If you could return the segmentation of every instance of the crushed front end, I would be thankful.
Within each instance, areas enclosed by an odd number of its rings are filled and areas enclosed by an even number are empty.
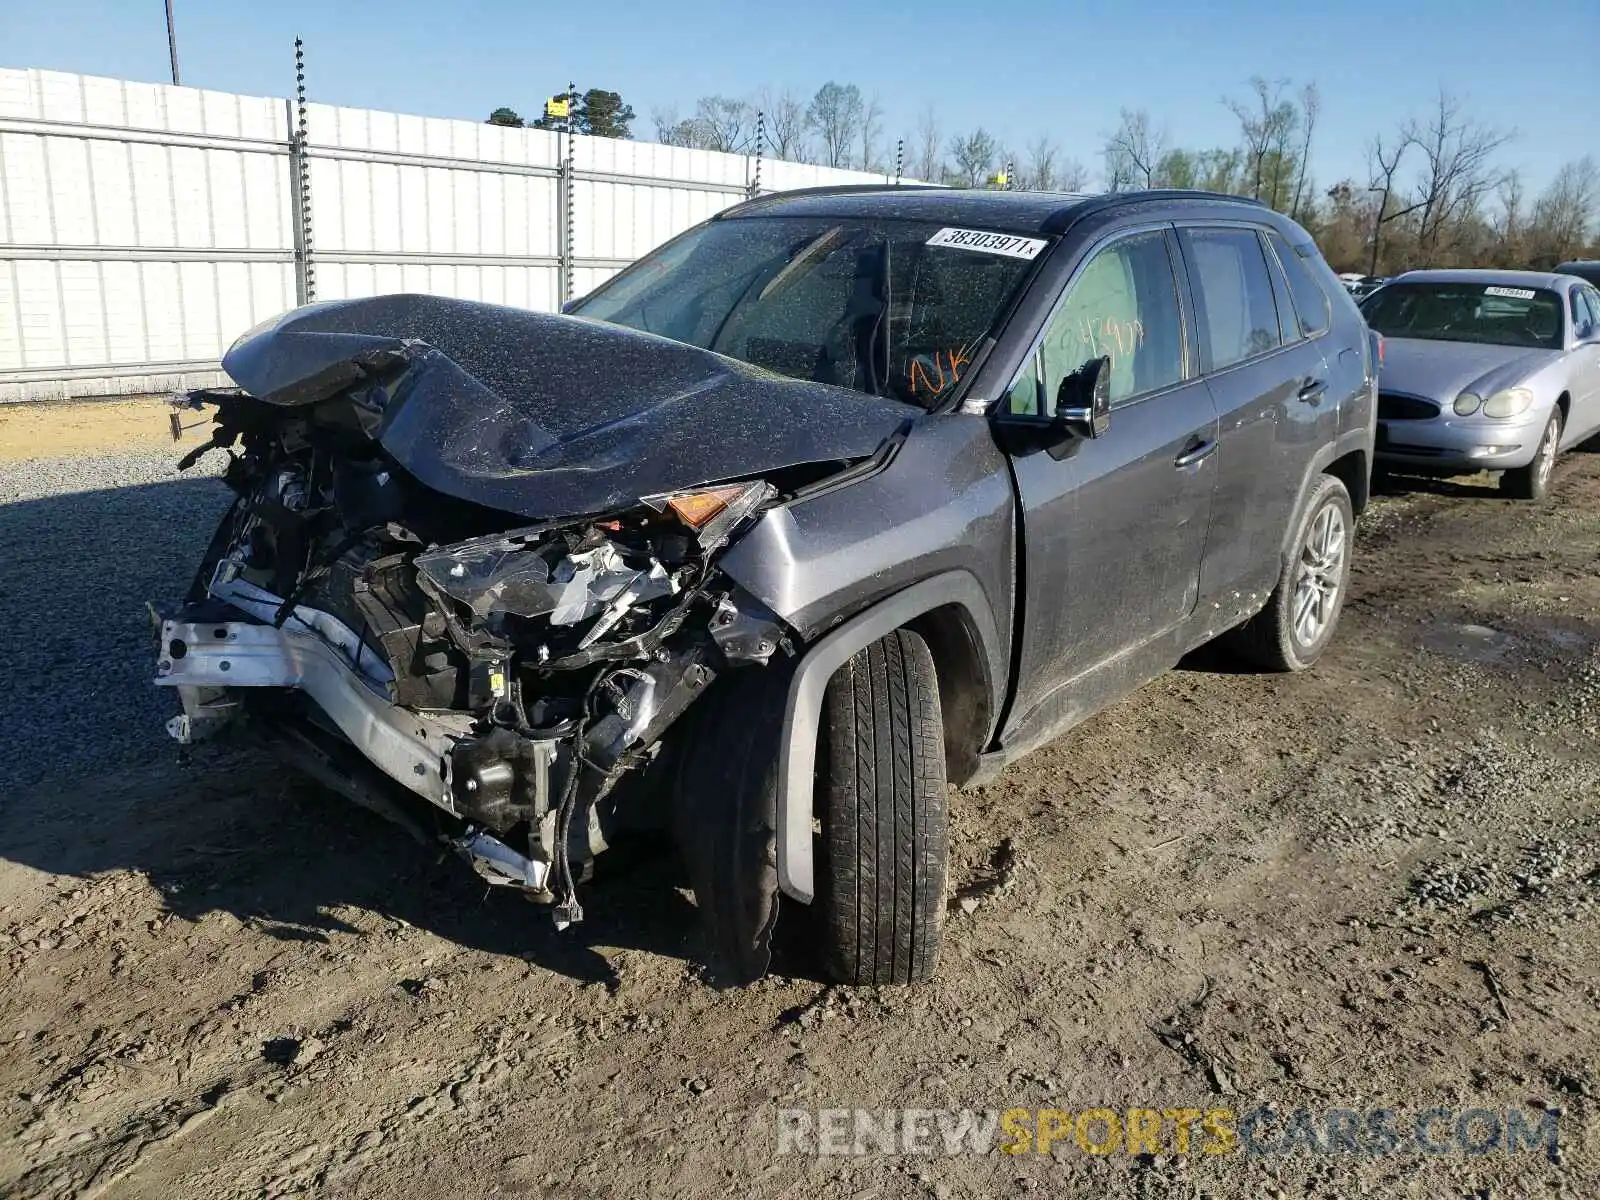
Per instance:
[[[176,689],[183,708],[168,730],[181,743],[199,740],[231,726],[249,727],[321,782],[420,829],[404,793],[431,803],[436,827],[487,880],[553,904],[558,926],[582,919],[575,886],[616,829],[648,813],[675,748],[669,733],[719,673],[788,654],[784,630],[768,610],[716,570],[717,552],[775,499],[775,486],[762,480],[646,496],[608,512],[537,522],[426,487],[374,437],[372,389],[410,368],[404,353],[369,364],[360,382],[308,403],[273,406],[241,392],[195,393],[189,403],[215,407],[214,447],[229,453],[224,479],[236,495],[184,603],[154,613],[159,642],[155,682]]]

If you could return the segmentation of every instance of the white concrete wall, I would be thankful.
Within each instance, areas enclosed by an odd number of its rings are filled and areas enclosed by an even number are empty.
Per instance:
[[[294,210],[289,149],[293,112],[286,100],[32,70],[0,69],[0,402],[156,391],[224,382],[216,363],[236,335],[296,303]],[[558,307],[557,134],[377,111],[310,105],[307,113],[317,300],[414,290],[546,310]],[[661,242],[746,196],[755,172],[752,157],[579,136],[574,147],[573,291],[580,296]],[[885,177],[768,160],[761,163],[762,192],[834,183],[881,182]]]

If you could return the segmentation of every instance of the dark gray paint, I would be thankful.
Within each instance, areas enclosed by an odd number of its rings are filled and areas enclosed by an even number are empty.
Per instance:
[[[1016,551],[1013,491],[1006,464],[984,419],[958,413],[922,417],[885,468],[864,480],[771,511],[720,558],[720,568],[779,615],[807,641],[880,600],[933,575],[952,570],[966,571],[976,582],[988,610],[986,624],[996,632],[983,649],[997,712],[1008,680]]]
[[[222,360],[225,371],[251,395],[270,404],[299,405],[327,398],[362,379],[357,391],[382,446],[424,485],[445,494],[533,519],[581,516],[634,506],[641,497],[800,465],[866,458],[922,409],[836,387],[784,378],[709,351],[597,321],[431,296],[396,295],[300,308],[240,339]]]
[[[1188,467],[1175,466],[1179,456],[1217,438],[1217,420],[1205,382],[1198,379],[1113,409],[1106,437],[1082,441],[1071,456],[1059,462],[1044,452],[1015,457],[1012,465],[1022,504],[1026,586],[1021,618],[1022,646],[1012,705],[1019,722],[1054,692],[1119,653],[1170,631],[1189,617],[1196,603],[1216,475],[1215,454]]]
[[[1292,343],[1222,372],[1205,373],[1198,357],[1186,383],[1115,410],[1107,437],[1082,441],[1059,460],[1012,433],[974,438],[972,417],[929,417],[916,423],[894,462],[874,479],[770,515],[723,559],[723,566],[808,637],[934,571],[958,570],[981,583],[1011,666],[995,692],[1000,719],[987,749],[990,761],[1008,760],[1053,737],[1169,667],[1191,649],[1261,609],[1275,583],[1305,496],[1319,475],[1340,460],[1358,507],[1365,502],[1375,420],[1375,373],[1370,338],[1357,308],[1319,257],[1312,260],[1332,310],[1329,330],[1301,339],[1287,288],[1275,277],[1275,296]],[[1237,224],[1278,231],[1295,248],[1309,245],[1308,235],[1287,219],[1258,207],[1199,198],[1135,197],[1120,207],[1052,218],[1067,232],[1051,252],[965,395],[965,411],[987,405],[990,422],[999,421],[998,404],[1024,365],[1067,281],[1101,243],[1135,226]],[[796,727],[788,761],[809,764],[815,737]],[[1177,260],[1190,347],[1196,334],[1185,262]],[[1218,449],[1190,467],[1177,460],[1213,438]],[[823,197],[811,207],[838,207],[842,201]]]

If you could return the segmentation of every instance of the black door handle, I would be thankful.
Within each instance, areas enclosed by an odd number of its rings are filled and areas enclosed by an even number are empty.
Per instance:
[[[1327,389],[1327,384],[1326,380],[1312,378],[1308,380],[1302,385],[1297,394],[1297,400],[1314,405],[1319,404]]]
[[[1174,459],[1174,466],[1180,469],[1191,467],[1199,463],[1215,451],[1219,443],[1217,439],[1213,439],[1197,442]]]

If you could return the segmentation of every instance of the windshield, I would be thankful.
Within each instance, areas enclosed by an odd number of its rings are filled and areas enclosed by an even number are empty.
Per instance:
[[[1042,239],[947,228],[927,222],[771,216],[713,221],[669,243],[574,306],[570,311],[702,347],[790,377],[833,384],[930,407],[949,395],[963,378],[981,341],[999,320],[1048,241]]]
[[[1368,326],[1386,337],[1467,342],[1560,350],[1563,343],[1563,306],[1556,292],[1540,289],[1470,283],[1388,283],[1361,304]]]

